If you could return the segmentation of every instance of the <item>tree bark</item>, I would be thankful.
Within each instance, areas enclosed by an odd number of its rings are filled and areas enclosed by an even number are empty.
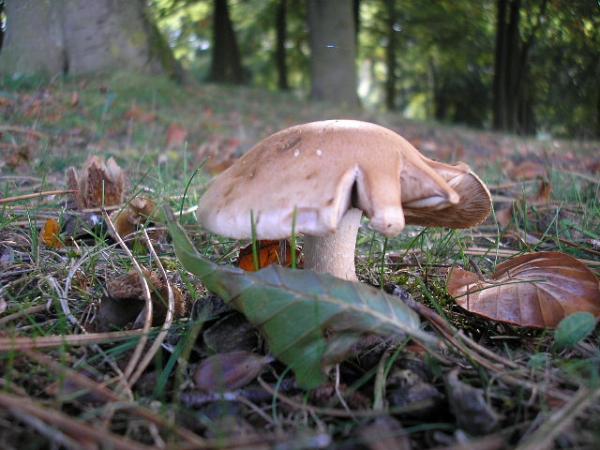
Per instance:
[[[352,10],[352,0],[308,0],[308,15],[309,37],[311,52],[310,62],[311,82],[311,98],[339,104],[358,105],[357,88],[357,80],[355,63],[356,55],[356,47],[354,31],[354,20]]]
[[[394,27],[397,20],[397,11],[395,5],[395,0],[385,0],[387,33],[388,40],[386,50],[386,56],[387,74],[385,87],[386,101],[386,108],[391,111],[395,109],[396,105],[396,89],[397,77],[396,73],[397,67],[396,53],[397,49],[397,36]]]
[[[230,17],[228,4],[227,0],[214,0],[213,5],[213,31],[211,61],[209,80],[215,82],[242,84],[245,82],[245,76],[241,61],[241,57],[237,40]]]
[[[287,0],[279,0],[277,5],[275,29],[276,29],[276,46],[275,59],[278,77],[278,85],[279,89],[284,91],[289,89],[286,56],[287,23],[286,17],[287,13]]]
[[[144,0],[134,0],[123,2],[111,0],[6,0],[7,25],[6,40],[0,59],[0,70],[4,73],[43,74],[50,76],[61,74],[76,75],[124,69],[147,73],[165,73],[168,59],[173,64],[174,60],[167,45],[160,46],[162,38],[156,28],[156,34],[151,33],[153,25],[147,14]]]

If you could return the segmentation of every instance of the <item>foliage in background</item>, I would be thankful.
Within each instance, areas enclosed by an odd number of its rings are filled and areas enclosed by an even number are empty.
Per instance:
[[[385,104],[386,84],[391,82],[395,90],[394,98],[388,104],[411,118],[430,119],[479,127],[491,126],[497,3],[482,0],[425,2],[406,0],[397,5],[394,20],[390,20],[388,3],[384,0],[360,1],[359,57],[357,63],[361,101],[370,108],[383,109]],[[524,0],[519,10],[521,39],[525,41],[533,31],[535,35],[528,53],[527,79],[529,118],[537,133],[549,133],[559,136],[600,137],[600,88],[597,82],[600,75],[600,7],[594,2],[573,2],[562,0],[549,0],[537,29],[535,25],[543,0]],[[238,36],[244,66],[251,84],[270,89],[277,89],[276,44],[275,31],[278,0],[230,0],[229,5],[235,30]],[[207,0],[151,0],[150,5],[159,26],[167,35],[177,57],[201,79],[206,78],[210,60],[212,2]],[[287,24],[286,57],[290,87],[301,95],[307,95],[310,86],[308,70],[309,52],[305,1],[289,0],[287,4]],[[385,55],[393,33],[396,43],[393,73],[389,73],[390,62]]]

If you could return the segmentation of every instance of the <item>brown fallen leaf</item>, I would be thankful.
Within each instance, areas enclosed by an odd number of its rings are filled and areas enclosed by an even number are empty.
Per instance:
[[[514,211],[514,203],[508,206],[498,210],[495,212],[495,216],[498,223],[502,228],[506,228],[512,223]]]
[[[67,169],[67,179],[69,188],[77,190],[77,192],[74,196],[75,201],[79,209],[118,205],[123,202],[125,191],[125,173],[111,156],[106,162],[97,156],[91,156],[86,162],[83,169],[79,172],[72,168]]]
[[[122,328],[133,322],[132,328],[142,327],[143,320],[140,319],[145,316],[144,307],[144,299],[143,288],[137,272],[132,271],[122,276],[118,276],[107,281],[107,287],[108,297],[101,300],[95,322],[92,324],[96,332],[107,331]],[[157,273],[146,270],[143,270],[149,285],[154,308],[153,325],[161,325],[166,318],[168,293],[166,284]],[[173,291],[175,303],[174,319],[184,317],[188,308],[187,300],[178,287],[172,284],[171,287]]]
[[[600,286],[596,277],[585,264],[570,256],[559,252],[536,252],[515,257],[497,266],[496,271],[489,280],[482,280],[474,273],[455,267],[450,270],[447,280],[448,291],[455,299],[458,305],[467,310],[483,317],[520,326],[537,328],[554,327],[566,316],[579,311],[586,311],[600,317]]]
[[[174,123],[169,126],[167,131],[166,146],[169,150],[170,149],[177,147],[183,146],[187,140],[188,132],[184,127],[178,124]]]
[[[551,200],[551,196],[553,191],[553,188],[549,180],[542,179],[537,193],[534,202],[538,204],[543,204],[547,203]]]
[[[411,450],[411,446],[408,432],[405,431],[399,421],[389,416],[383,416],[376,419],[368,425],[361,427],[358,433],[362,444],[370,450]]]
[[[122,238],[136,231],[140,225],[146,222],[151,217],[154,212],[156,207],[155,203],[152,199],[145,197],[136,197],[130,201],[128,205],[124,209],[115,211],[111,214],[111,219],[115,225],[115,229]]]
[[[200,364],[196,370],[193,377],[195,385],[199,389],[207,392],[226,391],[238,389],[250,383],[263,371],[267,364],[273,361],[273,357],[257,355],[246,351],[235,351],[235,352],[216,354],[205,359]]]
[[[537,178],[548,179],[548,174],[547,169],[541,164],[536,162],[530,161],[525,161],[507,170],[509,177],[515,180],[520,180],[520,181],[533,179]]]
[[[278,264],[287,267],[291,267],[291,246],[288,240],[281,241],[277,240],[263,240],[258,242],[259,246],[258,251],[260,269],[266,267],[272,264]],[[240,250],[238,262],[238,266],[244,270],[251,272],[255,271],[253,256],[252,243]],[[302,268],[302,262],[300,257],[301,253],[301,249],[297,248],[296,255],[298,268]]]
[[[124,115],[125,119],[143,123],[149,123],[155,121],[158,116],[154,113],[149,113],[145,111],[140,107],[134,104]]]
[[[40,236],[43,243],[46,247],[56,249],[63,248],[64,246],[60,239],[60,225],[57,220],[50,218],[44,224]]]

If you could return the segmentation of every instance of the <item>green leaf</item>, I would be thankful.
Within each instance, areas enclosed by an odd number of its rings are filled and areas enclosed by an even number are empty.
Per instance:
[[[554,335],[555,341],[555,346],[560,349],[573,347],[592,333],[595,329],[597,320],[594,315],[588,312],[577,312],[570,315],[560,321]]]
[[[326,274],[318,274],[311,271],[288,269],[273,265],[256,272],[246,272],[230,266],[219,266],[207,260],[198,253],[170,210],[166,210],[168,228],[173,240],[177,257],[186,269],[199,277],[209,291],[213,292],[246,316],[249,321],[260,330],[267,340],[273,355],[286,364],[294,371],[299,385],[308,389],[318,387],[325,379],[323,370],[329,365],[341,360],[364,333],[377,333],[387,335],[395,333],[404,333],[427,343],[432,343],[436,340],[420,329],[419,316],[399,299],[371,286],[342,280]]]

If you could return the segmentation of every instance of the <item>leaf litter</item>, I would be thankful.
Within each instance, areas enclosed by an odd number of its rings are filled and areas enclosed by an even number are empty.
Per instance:
[[[321,448],[331,442],[372,447],[405,436],[414,448],[457,445],[491,445],[495,448],[529,445],[528,436],[563,445],[592,446],[596,390],[598,332],[590,319],[565,325],[565,337],[487,320],[462,310],[445,294],[444,279],[448,266],[479,267],[478,275],[491,274],[506,258],[538,250],[568,252],[595,270],[599,220],[592,210],[597,190],[595,144],[578,143],[582,152],[565,142],[522,141],[517,138],[405,122],[393,116],[385,119],[431,158],[453,161],[465,159],[481,167],[501,167],[509,159],[514,167],[529,161],[534,169],[510,184],[493,172],[483,175],[505,187],[492,190],[498,206],[514,203],[506,230],[498,230],[493,219],[471,232],[446,240],[443,233],[408,229],[405,237],[389,245],[395,258],[381,254],[382,243],[362,230],[358,265],[361,278],[377,285],[383,279],[411,291],[426,333],[439,336],[442,348],[426,348],[401,339],[373,340],[370,334],[361,335],[344,360],[324,360],[332,367],[321,388],[307,394],[281,360],[269,361],[269,345],[241,315],[234,321],[228,305],[218,306],[209,317],[198,306],[212,298],[198,278],[190,275],[175,261],[163,235],[146,241],[142,232],[148,227],[160,229],[163,222],[152,214],[125,212],[138,195],[127,197],[127,187],[148,183],[145,166],[159,160],[139,142],[155,139],[150,148],[172,147],[158,177],[171,187],[179,174],[188,173],[180,153],[188,151],[197,165],[208,157],[207,169],[213,174],[223,170],[261,137],[294,123],[322,118],[333,113],[271,98],[269,108],[243,91],[226,96],[216,87],[203,87],[199,113],[184,105],[163,114],[155,105],[127,99],[120,85],[79,82],[63,92],[54,86],[16,95],[0,106],[0,113],[16,123],[0,127],[0,195],[6,222],[0,230],[1,265],[0,278],[1,331],[2,371],[10,377],[9,390],[2,402],[23,419],[24,412],[85,446],[100,421],[85,415],[85,404],[77,401],[41,405],[41,396],[63,400],[78,389],[97,394],[106,407],[131,399],[130,393],[142,401],[105,419],[102,437],[116,445],[127,445],[123,425],[132,424],[126,436],[134,442],[157,446],[163,438],[195,447],[289,445]],[[139,359],[140,369],[149,355],[153,358],[140,378],[120,376],[138,342],[140,330],[126,330],[146,321],[141,297],[114,301],[135,304],[137,312],[121,325],[115,318],[110,331],[87,334],[64,323],[60,302],[66,299],[73,315],[86,325],[97,319],[98,307],[108,296],[107,285],[131,272],[131,261],[108,232],[102,213],[103,204],[117,224],[120,210],[141,246],[127,243],[144,267],[155,267],[149,245],[156,246],[167,272],[169,289],[179,288],[191,310],[172,323],[157,352],[150,348],[164,319],[152,317],[149,341]],[[237,345],[265,360],[261,372],[242,387],[199,394],[192,384],[192,372],[211,355],[222,355],[231,329],[246,330]],[[106,189],[89,189],[92,212],[82,199],[79,206],[63,202],[67,185],[63,167],[80,164],[88,154],[96,154],[106,166],[110,157],[139,162],[128,166],[122,197],[112,207],[106,204]],[[471,415],[451,408],[447,374],[460,366],[460,382],[484,393],[484,403],[498,414],[498,426],[480,439],[465,431]],[[200,251],[214,261],[237,263],[238,247],[190,227],[193,209],[181,219]],[[45,436],[5,411],[1,417],[11,425],[10,436],[25,436],[41,444],[59,434]],[[50,218],[58,221],[64,249],[39,245],[43,224]],[[28,154],[14,166],[6,163],[9,155],[24,144]],[[177,428],[143,405],[157,406],[175,418]],[[153,183],[143,196],[154,202],[165,193]],[[166,379],[166,390],[154,397],[153,380]],[[227,439],[227,430],[240,423],[246,433]],[[66,376],[68,389],[43,390]],[[541,353],[548,356],[534,369],[528,362]],[[47,277],[57,280],[60,290],[48,289]],[[434,408],[414,404],[423,398],[433,400]],[[203,404],[202,408],[183,401],[192,395]],[[197,198],[196,186],[191,186],[188,206]],[[374,398],[383,398],[382,409],[373,409]],[[108,165],[102,183],[112,179]],[[46,346],[45,355],[33,349],[37,345]],[[152,384],[148,392],[143,390],[142,379]],[[177,398],[185,410],[175,414]],[[361,433],[372,423],[376,433]],[[184,191],[180,184],[166,195]],[[170,200],[179,209],[181,196]],[[214,425],[196,418],[205,414]],[[117,306],[114,317],[126,316]],[[334,330],[326,328],[325,343]],[[208,179],[199,177],[199,190]],[[230,113],[241,104],[244,111]],[[103,105],[99,115],[93,105]],[[576,420],[576,429],[566,426]],[[234,371],[245,365],[234,363]]]

